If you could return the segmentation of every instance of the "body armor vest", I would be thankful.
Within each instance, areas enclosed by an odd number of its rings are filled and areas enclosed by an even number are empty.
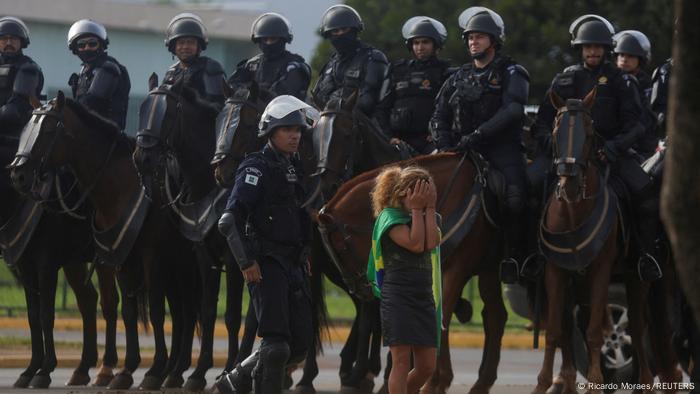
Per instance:
[[[313,96],[319,104],[325,105],[332,97],[347,97],[355,90],[359,91],[363,84],[365,77],[366,65],[374,48],[364,45],[357,50],[352,58],[346,59],[342,59],[336,52],[325,67],[313,92]]]
[[[446,61],[432,59],[428,62],[404,61],[394,66],[392,73],[392,81],[396,98],[390,114],[390,124],[392,129],[407,133],[427,133],[429,122],[433,112],[434,100],[444,81],[448,66]]]
[[[244,67],[258,84],[262,89],[270,90],[273,84],[281,80],[285,77],[289,63],[295,62],[303,65],[305,61],[301,56],[286,51],[273,59],[267,59],[263,54],[259,54],[247,61]]]

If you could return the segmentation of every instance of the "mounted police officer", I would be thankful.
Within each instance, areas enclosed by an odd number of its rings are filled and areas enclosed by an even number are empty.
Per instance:
[[[644,159],[648,158],[654,153],[658,143],[657,130],[657,122],[655,114],[651,111],[650,101],[652,86],[652,82],[650,76],[644,71],[644,67],[651,59],[651,45],[647,37],[641,32],[633,30],[625,30],[613,35],[613,41],[615,46],[613,51],[616,57],[616,66],[625,72],[634,76],[638,82],[635,86],[642,102],[643,111],[640,120],[644,126],[645,132],[641,139],[633,146],[634,150]]]
[[[597,88],[592,115],[596,132],[603,140],[598,152],[600,160],[610,165],[611,174],[622,181],[631,195],[639,230],[639,244],[641,257],[638,262],[637,269],[641,279],[647,281],[658,279],[661,275],[661,270],[654,255],[658,224],[658,198],[653,194],[650,179],[642,170],[636,158],[629,151],[644,135],[644,126],[640,120],[643,112],[642,101],[639,95],[638,81],[634,76],[623,72],[608,61],[609,55],[613,47],[614,28],[606,19],[597,15],[585,15],[572,22],[569,31],[572,38],[571,43],[574,48],[581,51],[582,63],[568,67],[554,78],[551,89],[564,99],[573,98],[582,99],[592,88]],[[547,97],[539,109],[535,126],[537,135],[545,145],[550,145],[553,121],[557,112]]]
[[[16,150],[20,132],[31,116],[33,108],[29,100],[32,96],[38,98],[43,87],[44,78],[40,67],[29,57],[23,54],[22,50],[28,46],[30,42],[28,29],[20,19],[12,17],[1,17],[0,22],[0,147],[7,148],[9,154],[15,154],[9,150]]]
[[[435,108],[430,127],[438,150],[463,150],[469,148],[481,154],[492,166],[503,174],[506,182],[505,201],[506,212],[504,216],[509,255],[501,263],[501,280],[507,283],[515,283],[518,277],[518,266],[525,258],[524,221],[524,209],[526,196],[525,159],[522,147],[521,131],[524,119],[524,106],[527,102],[529,87],[529,75],[525,68],[500,52],[505,38],[504,25],[500,16],[492,10],[482,7],[470,7],[459,16],[459,23],[463,31],[462,35],[473,61],[464,65],[447,79],[437,96]]]
[[[250,59],[241,61],[228,81],[234,90],[239,86],[254,80],[260,87],[271,92],[276,96],[281,95],[292,95],[303,101],[306,97],[306,93],[310,82],[311,72],[310,66],[305,62],[304,58],[286,50],[286,44],[291,43],[293,36],[290,23],[284,16],[271,12],[260,15],[254,22],[251,31],[251,41],[259,46],[261,53]]]
[[[378,50],[364,43],[358,39],[358,34],[364,29],[364,25],[358,12],[347,5],[336,5],[327,9],[323,15],[320,30],[321,35],[330,42],[336,51],[320,71],[320,76],[312,91],[312,99],[318,108],[323,109],[331,98],[348,98],[354,91],[358,94],[356,107],[360,109],[365,115],[372,116],[379,101],[380,91],[387,72],[388,64],[386,56]]]
[[[268,144],[259,152],[248,155],[239,167],[226,210],[219,222],[219,229],[226,239],[248,285],[257,318],[259,322],[258,333],[262,338],[259,350],[218,381],[214,387],[221,393],[241,393],[250,391],[250,374],[254,376],[255,393],[272,394],[281,393],[286,365],[299,362],[305,356],[311,340],[311,324],[310,297],[306,282],[305,248],[310,238],[311,229],[308,214],[300,207],[305,195],[301,185],[302,170],[296,154],[302,135],[318,118],[315,109],[289,94],[271,100],[261,118],[258,136],[268,138]]]
[[[408,51],[413,54],[414,59],[403,59],[393,63],[390,68],[382,90],[382,98],[375,116],[384,131],[391,138],[390,142],[396,144],[403,140],[418,152],[426,155],[436,149],[429,132],[429,123],[433,110],[434,100],[440,88],[449,75],[449,62],[438,58],[437,54],[446,41],[447,32],[443,24],[431,17],[417,16],[407,20],[403,26],[402,31]]]
[[[70,27],[67,37],[68,48],[83,61],[80,74],[72,74],[68,84],[72,87],[74,97],[77,101],[106,118],[115,122],[122,130],[125,126],[130,88],[130,81],[127,69],[106,52],[109,42],[105,27],[97,22],[87,19],[83,19],[76,22]]]
[[[166,34],[165,45],[172,54],[179,60],[169,68],[164,76],[163,83],[171,86],[183,79],[184,85],[195,89],[201,98],[217,106],[222,107],[225,100],[223,86],[225,82],[225,73],[220,63],[213,59],[201,55],[202,51],[207,50],[208,40],[206,29],[200,17],[191,13],[182,13],[175,16],[169,23]]]

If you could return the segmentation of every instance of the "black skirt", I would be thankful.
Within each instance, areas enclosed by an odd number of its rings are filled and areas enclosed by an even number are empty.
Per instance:
[[[436,310],[432,292],[432,274],[430,270],[412,268],[387,271],[382,287],[381,294],[380,309],[384,346],[407,345],[413,345],[433,347],[437,347],[437,333]]]

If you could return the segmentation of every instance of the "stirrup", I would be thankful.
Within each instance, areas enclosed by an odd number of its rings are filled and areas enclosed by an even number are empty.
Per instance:
[[[663,277],[663,273],[660,266],[658,262],[654,256],[648,253],[643,253],[640,257],[637,264],[637,272],[639,277],[641,281],[646,282],[652,282],[662,278]]]
[[[534,252],[527,257],[520,268],[520,276],[526,279],[534,281],[542,274],[544,267],[545,262],[544,257],[536,252]]]
[[[518,274],[519,270],[518,263],[514,258],[510,257],[505,259],[500,262],[500,279],[502,283],[509,284],[517,284],[519,275]]]

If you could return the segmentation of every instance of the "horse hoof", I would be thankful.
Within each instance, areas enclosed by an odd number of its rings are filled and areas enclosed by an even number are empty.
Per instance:
[[[108,385],[108,389],[113,390],[125,390],[131,388],[133,384],[133,378],[131,374],[125,372],[121,372],[114,376],[114,377]]]
[[[312,386],[302,385],[298,385],[294,388],[293,393],[296,394],[315,394],[316,392],[315,388]]]
[[[546,392],[546,394],[562,394],[564,391],[564,384],[561,382],[557,382],[555,381]]]
[[[39,389],[44,389],[48,388],[51,382],[51,379],[49,375],[35,375],[31,380],[29,383],[28,387],[30,388]]]
[[[165,380],[162,386],[162,388],[181,388],[184,382],[184,378],[180,375],[172,376],[174,375],[169,375]]]
[[[203,391],[206,386],[206,379],[200,378],[195,378],[189,377],[191,378],[188,378],[184,385],[184,389],[188,391],[195,392]]]
[[[139,390],[156,391],[160,389],[163,382],[163,379],[157,376],[153,375],[146,375],[143,379],[139,386]]]
[[[96,376],[94,381],[92,382],[92,386],[97,387],[106,387],[111,381],[114,377],[114,375],[111,368],[102,367]]]
[[[82,373],[75,371],[72,375],[70,379],[66,382],[66,386],[86,386],[89,382],[90,384],[90,376],[86,373]]]
[[[32,380],[32,376],[26,375],[20,375],[20,376],[15,382],[13,385],[14,388],[26,388],[28,387],[31,380]]]
[[[359,382],[358,389],[358,393],[363,394],[371,394],[373,393],[374,385],[374,380],[372,379],[364,378]]]

